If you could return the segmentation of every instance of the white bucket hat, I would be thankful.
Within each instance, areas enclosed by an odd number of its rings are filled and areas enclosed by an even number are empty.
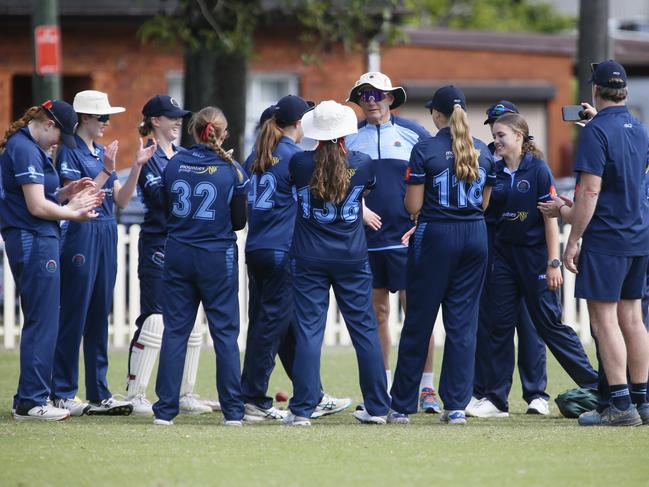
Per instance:
[[[381,91],[387,92],[391,93],[394,98],[394,102],[390,105],[390,109],[395,109],[402,105],[406,100],[406,92],[401,86],[393,87],[390,78],[384,74],[379,72],[369,72],[362,75],[351,90],[348,98],[346,101],[359,104],[360,89],[365,85],[369,85]]]
[[[358,121],[354,110],[350,107],[342,105],[332,100],[328,100],[320,103],[312,110],[304,114],[301,121],[303,130],[306,137],[316,140],[331,140],[340,138],[357,132]]]
[[[120,113],[125,111],[125,108],[121,107],[111,107],[109,103],[107,94],[99,91],[91,90],[87,90],[77,93],[74,98],[73,107],[76,113],[95,115],[108,115]]]

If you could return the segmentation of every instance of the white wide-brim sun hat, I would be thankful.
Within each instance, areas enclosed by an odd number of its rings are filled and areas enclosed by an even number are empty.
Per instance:
[[[78,93],[74,96],[73,107],[76,112],[81,114],[98,115],[109,115],[125,112],[125,107],[112,107],[109,103],[107,94],[99,91],[91,90],[86,90]]]
[[[321,141],[338,139],[358,132],[358,121],[354,110],[350,107],[338,103],[332,100],[328,100],[320,103],[312,110],[303,115],[301,122],[305,137]]]
[[[387,93],[391,93],[394,98],[393,102],[389,107],[391,110],[400,107],[406,100],[406,93],[403,87],[398,86],[393,87],[390,78],[381,72],[369,72],[362,75],[356,82],[354,86],[350,91],[347,101],[360,105],[359,101],[361,89],[367,85]]]

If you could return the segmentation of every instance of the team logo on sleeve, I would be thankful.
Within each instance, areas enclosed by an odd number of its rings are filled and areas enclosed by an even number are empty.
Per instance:
[[[394,142],[394,147],[402,147],[402,145],[401,141],[398,140]]]
[[[522,193],[527,193],[530,189],[530,185],[529,181],[523,179],[518,182],[516,186],[518,191]]]
[[[551,185],[549,190],[549,194],[553,197],[555,197],[557,196],[557,192],[555,187],[552,185]]]
[[[80,267],[84,265],[85,261],[86,260],[84,255],[82,254],[75,254],[72,258],[72,264],[76,267]]]
[[[347,169],[347,175],[348,179],[351,179],[356,173],[356,169],[354,168],[351,168]]]
[[[46,270],[50,273],[53,273],[57,270],[58,266],[56,261],[54,260],[48,260],[45,265]]]
[[[30,165],[27,170],[28,170],[29,174],[29,178],[34,179],[38,178],[37,177],[36,174],[36,170],[34,166],[32,165]]]

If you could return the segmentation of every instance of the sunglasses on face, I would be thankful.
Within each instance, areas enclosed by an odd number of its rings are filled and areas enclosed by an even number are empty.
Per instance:
[[[504,106],[505,105],[498,104],[490,110],[489,116],[492,117],[497,117],[506,113],[514,113],[514,111]]]
[[[106,123],[109,121],[110,117],[110,115],[92,115],[92,117],[96,119],[100,122],[102,123]]]
[[[372,101],[379,102],[386,98],[386,93],[382,91],[378,90],[365,90],[358,93],[360,100],[367,103]]]

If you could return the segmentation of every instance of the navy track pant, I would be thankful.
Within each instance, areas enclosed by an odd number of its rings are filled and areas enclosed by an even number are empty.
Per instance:
[[[418,412],[419,380],[424,369],[428,346],[438,311],[441,304],[446,335],[440,381],[439,392],[446,410],[463,410],[470,401],[473,385],[477,326],[478,322],[479,299],[487,267],[487,235],[484,220],[471,221],[440,221],[421,223],[411,238],[408,252],[407,285],[408,306],[399,345],[398,359],[392,390],[392,409],[398,412],[410,414]]]

